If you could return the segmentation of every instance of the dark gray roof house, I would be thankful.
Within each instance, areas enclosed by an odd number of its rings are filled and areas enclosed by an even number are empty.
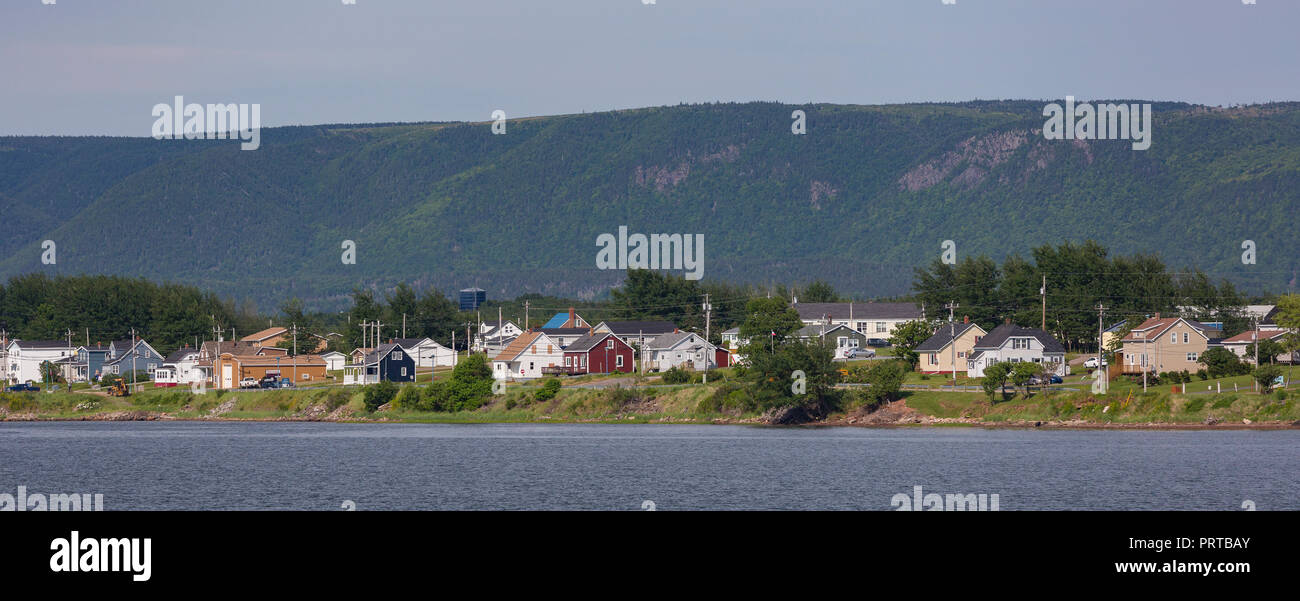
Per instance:
[[[955,330],[946,323],[937,328],[935,334],[923,342],[914,349],[917,353],[928,352],[933,352],[941,350],[951,343],[954,338],[959,338],[969,329],[977,325],[973,323],[955,323]],[[976,344],[974,348],[979,349],[981,344]]]
[[[977,352],[1002,348],[1008,339],[1013,338],[1031,337],[1036,339],[1042,344],[1044,353],[1058,354],[1066,351],[1063,345],[1048,333],[1040,329],[1023,327],[1011,324],[1003,324],[995,328],[982,338],[973,348]]]

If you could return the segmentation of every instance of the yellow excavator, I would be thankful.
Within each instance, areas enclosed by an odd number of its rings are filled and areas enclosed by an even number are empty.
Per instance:
[[[122,378],[116,378],[107,386],[107,394],[110,396],[125,397],[130,395],[130,391]]]

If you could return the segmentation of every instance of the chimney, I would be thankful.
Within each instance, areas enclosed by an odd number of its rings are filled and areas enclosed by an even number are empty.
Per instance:
[[[1011,325],[1011,321],[1009,317],[1007,317],[1006,319],[1005,317],[1004,323],[1007,325]]]
[[[574,307],[569,307],[568,312],[568,321],[570,325],[567,327],[576,327],[575,320],[575,311]]]
[[[1157,320],[1161,319],[1161,314],[1160,312],[1156,312],[1155,315],[1155,319]]]
[[[963,321],[964,324],[968,324],[970,323],[970,319],[968,315],[965,315]]]

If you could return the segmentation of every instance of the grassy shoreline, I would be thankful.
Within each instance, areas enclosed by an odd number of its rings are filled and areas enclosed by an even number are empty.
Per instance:
[[[359,423],[474,423],[771,424],[771,418],[760,411],[735,408],[735,382],[667,386],[591,388],[575,387],[569,381],[552,400],[536,400],[539,387],[533,384],[511,386],[504,395],[493,397],[480,409],[446,413],[404,410],[393,406],[367,413],[360,388],[327,387],[263,391],[210,391],[206,394],[192,394],[186,389],[151,389],[122,399],[81,392],[0,394],[0,421],[114,421],[133,420],[246,421],[321,421]],[[1099,397],[1082,391],[1064,391],[991,401],[982,393],[935,390],[907,390],[901,400],[874,410],[849,406],[797,425],[880,427],[1015,427],[1153,429],[1300,429],[1300,409],[1293,394],[1263,395],[1248,392],[1215,394],[1176,394],[1166,391],[1123,390]]]

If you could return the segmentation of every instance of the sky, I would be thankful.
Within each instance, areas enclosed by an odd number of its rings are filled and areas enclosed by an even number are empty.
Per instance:
[[[1221,105],[1300,100],[1300,0],[1104,0],[954,0],[662,0],[353,0],[172,0],[0,0],[0,135],[151,135],[152,107],[181,95],[187,103],[260,103],[262,126],[338,123],[486,120],[499,108],[510,118],[716,101],[762,101],[874,104],[985,99],[1144,99]]]

